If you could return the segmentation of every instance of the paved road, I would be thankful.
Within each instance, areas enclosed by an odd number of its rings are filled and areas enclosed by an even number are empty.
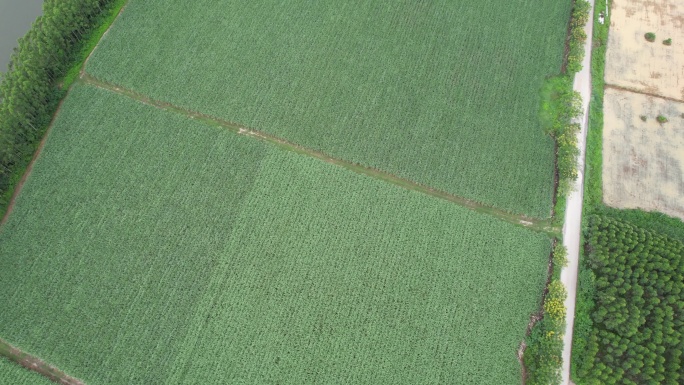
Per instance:
[[[593,23],[593,10],[594,0],[588,0],[592,5],[591,15],[585,29],[589,38],[585,46],[585,56],[582,70],[575,76],[573,89],[581,94],[583,102],[583,115],[578,122],[582,125],[578,137],[578,144],[580,151],[578,159],[578,177],[572,192],[568,195],[563,232],[563,242],[568,252],[568,266],[561,271],[561,280],[567,289],[568,295],[565,304],[567,310],[564,340],[562,375],[562,385],[571,384],[569,377],[570,373],[570,365],[574,319],[579,255],[582,208],[586,139],[588,116],[588,108],[591,95],[591,75],[590,70]]]

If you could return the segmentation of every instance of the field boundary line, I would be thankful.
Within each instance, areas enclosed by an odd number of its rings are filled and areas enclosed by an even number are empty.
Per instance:
[[[10,215],[13,211],[17,199],[22,190],[25,183],[32,171],[34,164],[39,157],[43,149],[54,124],[54,122],[58,115],[66,98],[66,97],[60,101],[56,110],[43,136],[21,178],[14,189],[6,210],[0,222],[0,232],[1,232]]]
[[[605,83],[604,88],[617,90],[618,91],[622,91],[636,94],[640,94],[646,96],[653,97],[674,102],[679,103],[684,103],[684,100],[660,95],[653,93],[642,91],[632,88],[626,87]]]
[[[52,365],[47,363],[39,358],[23,351],[13,346],[0,338],[0,355],[7,357],[11,361],[27,369],[38,373],[54,382],[66,385],[84,385],[83,381],[68,375],[59,369]]]
[[[17,199],[25,183],[32,171],[34,164],[39,157],[42,151],[56,119],[61,110],[62,106],[70,91],[71,85],[64,95],[64,96],[59,102],[51,119],[31,159],[19,181],[15,187],[4,214],[0,220],[0,233],[2,232],[3,228],[14,208]],[[102,35],[96,44],[81,65],[79,76],[84,74],[86,63],[103,38],[109,31],[114,23],[119,17],[125,8],[129,1],[130,0],[125,0],[125,1],[115,18]]]
[[[357,173],[372,177],[411,190],[416,191],[454,203],[474,211],[492,216],[515,225],[547,234],[552,237],[560,235],[560,230],[551,224],[551,218],[547,219],[532,218],[507,212],[466,198],[435,189],[389,173],[355,163],[331,157],[323,152],[305,147],[266,133],[246,127],[240,124],[221,119],[174,105],[170,103],[156,100],[139,93],[96,78],[89,74],[82,73],[80,80],[87,84],[122,95],[151,106],[183,115],[189,118],[198,120],[209,125],[225,128],[237,134],[255,138],[278,146],[289,151],[313,157],[331,164],[337,165]]]

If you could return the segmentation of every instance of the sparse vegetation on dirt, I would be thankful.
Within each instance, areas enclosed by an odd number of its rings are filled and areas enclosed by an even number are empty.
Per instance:
[[[663,115],[658,115],[656,118],[657,121],[662,124],[665,123],[669,121],[667,117]]]
[[[647,116],[645,115],[641,115],[640,118],[643,122],[646,122],[647,120]]]

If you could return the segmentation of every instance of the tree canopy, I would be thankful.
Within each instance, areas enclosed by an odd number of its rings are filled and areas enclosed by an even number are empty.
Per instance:
[[[111,5],[112,0],[45,0],[43,7],[43,15],[38,18],[24,37],[20,39],[12,55],[6,72],[0,75],[0,190],[7,204],[7,192],[27,164],[50,121],[59,101],[63,97],[65,92],[59,84],[60,80],[76,60],[75,55],[84,37],[95,27],[104,11]]]

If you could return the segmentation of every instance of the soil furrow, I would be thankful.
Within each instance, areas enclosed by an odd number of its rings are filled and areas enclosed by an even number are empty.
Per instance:
[[[669,97],[653,93],[651,93],[635,89],[632,88],[609,84],[605,83],[605,88],[628,92],[637,94],[641,94],[646,96],[658,98],[674,102],[680,103],[684,103],[684,100]]]
[[[44,376],[57,383],[67,385],[84,385],[84,382],[76,378],[72,377],[55,367],[28,353],[24,352],[1,339],[0,340],[0,355],[4,356],[29,370],[34,371]]]

